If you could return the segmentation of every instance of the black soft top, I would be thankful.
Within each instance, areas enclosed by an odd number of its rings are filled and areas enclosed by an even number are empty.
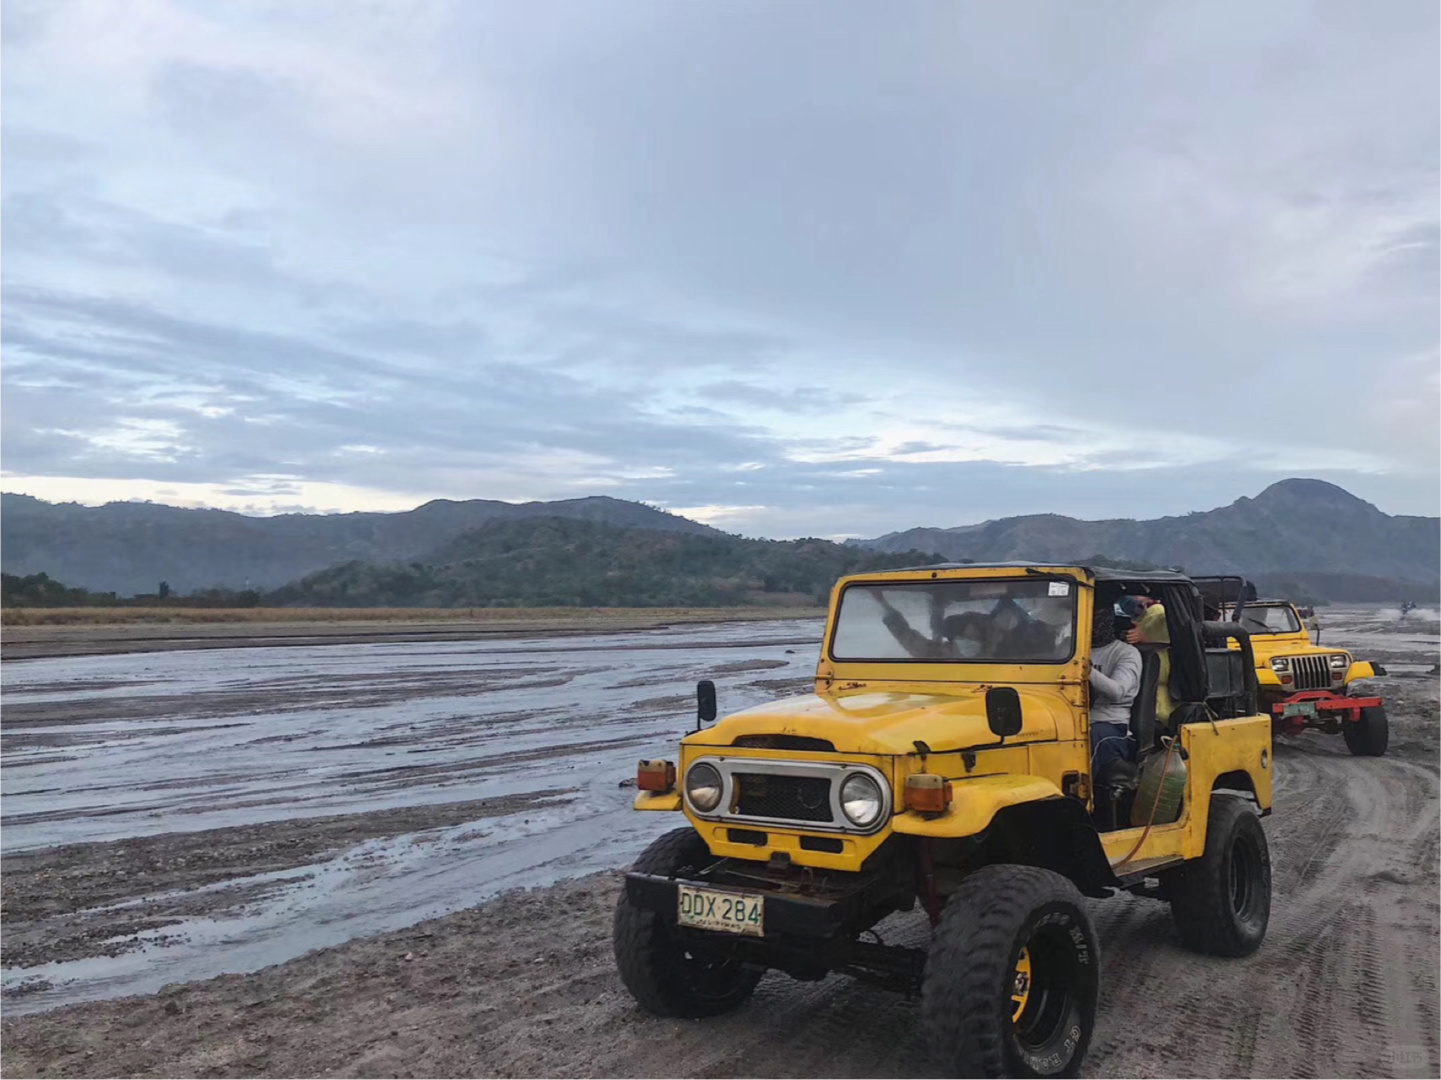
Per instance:
[[[1029,561],[969,562],[964,563],[948,562],[901,568],[896,568],[895,572],[929,570],[1002,569],[1021,569],[1041,573],[1048,568],[1074,568],[1086,570],[1099,582],[1154,583],[1159,584],[1192,584],[1191,579],[1186,574],[1168,570],[1126,570],[1057,560],[1045,563]]]

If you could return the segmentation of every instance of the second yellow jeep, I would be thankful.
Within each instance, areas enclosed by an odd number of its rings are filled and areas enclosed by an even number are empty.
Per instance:
[[[812,693],[735,713],[717,722],[713,685],[700,684],[698,729],[683,739],[678,758],[641,761],[636,809],[678,813],[684,821],[646,850],[627,877],[614,920],[614,951],[623,982],[642,1006],[660,1015],[699,1017],[735,1009],[769,968],[812,980],[836,971],[920,994],[924,1028],[947,1075],[1071,1075],[1081,1066],[1104,982],[1095,932],[1082,898],[1127,890],[1169,902],[1182,942],[1224,956],[1246,956],[1264,939],[1270,911],[1270,862],[1260,817],[1271,812],[1271,720],[1257,713],[1255,670],[1244,626],[1204,620],[1200,591],[1183,574],[1013,563],[924,567],[844,578],[835,586]],[[1111,762],[1093,774],[1090,731],[1092,626],[1112,618],[1117,599],[1142,591],[1165,602],[1171,654],[1170,727],[1155,723],[1157,654],[1148,650],[1128,725],[1136,760]],[[928,950],[884,944],[871,928],[893,913],[918,908],[934,927]]]
[[[1313,641],[1295,605],[1284,599],[1258,599],[1255,586],[1239,577],[1197,577],[1196,582],[1224,620],[1239,622],[1248,632],[1256,663],[1260,709],[1272,716],[1275,734],[1296,735],[1307,729],[1342,734],[1350,753],[1360,756],[1382,756],[1388,747],[1388,722],[1382,698],[1358,687],[1357,681],[1387,674],[1380,663],[1356,660],[1346,648],[1324,647]]]

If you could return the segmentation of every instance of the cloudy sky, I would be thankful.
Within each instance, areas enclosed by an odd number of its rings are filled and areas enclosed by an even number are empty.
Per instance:
[[[1222,505],[1289,474],[1331,479],[1392,513],[1438,513],[1438,10],[1435,3],[1119,3],[604,2],[6,0],[3,11],[3,488],[56,500],[144,499],[256,511],[402,509],[434,497],[527,500],[601,494],[642,499],[751,535],[859,535],[1037,511],[1143,517]]]

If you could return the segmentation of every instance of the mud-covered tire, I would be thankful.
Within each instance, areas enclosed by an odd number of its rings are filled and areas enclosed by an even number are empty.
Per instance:
[[[1096,935],[1079,893],[1069,880],[1046,869],[1015,865],[998,865],[983,868],[968,876],[945,904],[926,963],[922,989],[922,1018],[928,1045],[942,1075],[964,1077],[1075,1076],[1091,1038],[1098,994],[1100,957]],[[1023,954],[1031,971],[1026,997],[1018,995]]]
[[[1389,740],[1389,727],[1384,706],[1362,707],[1359,720],[1355,722],[1343,721],[1343,735],[1348,749],[1353,755],[1378,757],[1385,754]]]
[[[1245,798],[1213,793],[1210,804],[1204,854],[1164,876],[1173,916],[1182,942],[1193,950],[1220,956],[1239,957],[1253,953],[1263,941],[1269,920],[1271,895],[1271,871],[1267,841],[1259,818]]]
[[[613,921],[613,948],[621,980],[641,1007],[659,1016],[697,1018],[718,1015],[738,1007],[750,996],[763,972],[741,966],[737,961],[688,951],[657,913],[634,906],[622,890]],[[693,828],[686,827],[670,831],[653,842],[635,863],[635,871],[674,878],[699,869],[710,858],[705,844]]]

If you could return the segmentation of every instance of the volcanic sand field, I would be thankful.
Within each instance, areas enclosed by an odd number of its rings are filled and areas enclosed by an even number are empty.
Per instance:
[[[750,1003],[732,1015],[699,1023],[658,1020],[638,1012],[615,977],[608,930],[622,868],[652,837],[681,819],[628,811],[635,758],[668,751],[693,721],[693,681],[714,677],[724,711],[807,689],[821,626],[812,619],[527,639],[211,649],[27,660],[3,664],[3,920],[4,1064],[7,1075],[926,1075],[915,1001],[839,977],[806,984],[769,974]],[[1392,731],[1386,758],[1351,758],[1340,738],[1315,734],[1277,740],[1275,813],[1265,821],[1276,876],[1268,941],[1245,961],[1200,957],[1180,949],[1165,905],[1129,896],[1092,903],[1103,949],[1103,996],[1086,1075],[1436,1075],[1438,1055],[1438,727],[1436,615],[1323,608],[1323,642],[1351,645],[1395,674],[1372,685],[1386,695]],[[925,920],[908,914],[881,928],[887,941],[925,941]]]

